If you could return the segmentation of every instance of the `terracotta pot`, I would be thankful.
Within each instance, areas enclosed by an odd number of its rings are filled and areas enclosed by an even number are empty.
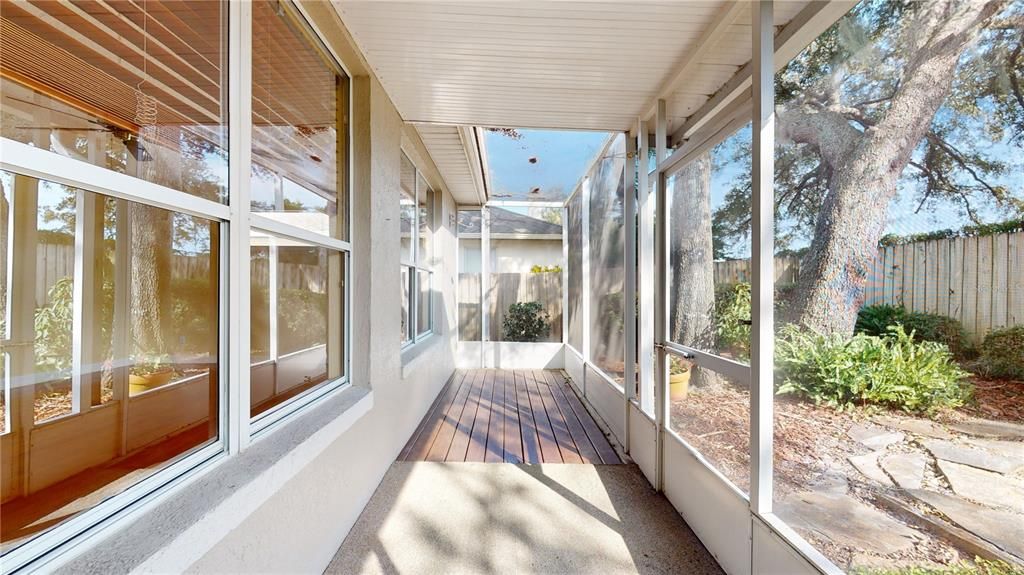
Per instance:
[[[173,370],[169,368],[144,375],[129,374],[129,380],[130,394],[135,395],[164,385],[168,383],[173,375]]]
[[[690,370],[685,372],[670,375],[670,400],[680,400],[685,398],[688,393],[688,386],[691,374]]]

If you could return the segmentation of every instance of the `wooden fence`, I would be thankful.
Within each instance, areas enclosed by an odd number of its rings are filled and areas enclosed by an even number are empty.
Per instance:
[[[1024,231],[977,237],[939,239],[881,248],[868,277],[865,295],[865,305],[884,304],[902,306],[908,310],[939,314],[959,320],[975,341],[980,341],[988,332],[999,328],[1024,324]],[[750,280],[749,259],[715,262],[715,284],[721,285]],[[792,257],[779,257],[775,261],[777,283],[796,283],[799,272],[799,259]]]
[[[503,341],[502,324],[509,306],[514,303],[535,301],[540,302],[549,316],[551,327],[548,336],[539,341],[561,342],[562,338],[562,279],[560,273],[503,273],[490,275],[492,292],[490,300],[489,319],[489,341]],[[458,291],[459,305],[460,338],[464,341],[480,341],[480,274],[460,274]]]
[[[49,291],[56,282],[63,278],[74,276],[74,246],[63,244],[37,244],[37,264],[35,288],[35,300],[39,306],[49,303]],[[296,263],[279,263],[278,286],[282,289],[300,289],[323,293],[326,288],[326,271],[322,266]],[[178,254],[174,254],[171,261],[172,277],[178,279],[207,279],[210,272],[208,258]],[[267,259],[253,259],[252,264],[252,271],[251,275],[254,286],[266,288],[269,276]]]

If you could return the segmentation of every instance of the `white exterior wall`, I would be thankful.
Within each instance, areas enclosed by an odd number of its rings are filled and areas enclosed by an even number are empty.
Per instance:
[[[374,394],[374,408],[193,566],[198,572],[322,572],[384,475],[454,369],[455,299],[454,295],[455,252],[454,232],[446,227],[455,204],[449,194],[443,194],[441,228],[435,236],[439,268],[435,268],[440,297],[435,300],[435,325],[441,326],[440,332],[421,344],[430,347],[403,369],[400,347],[399,217],[399,169],[402,122],[377,80],[358,79],[354,104],[365,101],[365,92],[369,91],[370,155],[370,186],[354,191],[353,244],[356,261],[354,276],[353,311],[372,310],[358,318],[353,330],[354,341],[353,360],[357,383],[368,382]],[[357,108],[355,121],[365,120],[367,111]],[[354,152],[358,162],[367,160],[362,155],[357,142]]]
[[[357,389],[341,390],[258,438],[244,453],[224,459],[167,492],[147,508],[91,538],[69,554],[60,571],[69,573],[154,572],[248,573],[257,572],[319,573],[325,568],[388,469],[454,370],[456,244],[454,231],[447,226],[456,207],[449,193],[442,191],[435,242],[435,334],[404,354],[400,353],[399,178],[403,122],[377,80],[358,75],[353,78],[353,146],[352,379],[355,386],[371,390],[346,411],[331,415],[330,409]]]
[[[495,239],[491,238],[490,258],[493,273],[529,273],[533,265],[548,266],[562,266],[562,241],[557,239]],[[468,239],[463,241],[463,245],[460,251],[460,273],[480,273],[480,240]]]

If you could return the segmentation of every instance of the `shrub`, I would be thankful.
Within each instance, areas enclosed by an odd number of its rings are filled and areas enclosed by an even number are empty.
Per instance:
[[[1024,379],[1024,325],[992,331],[984,338],[981,354],[978,363],[980,369],[986,376],[1017,379]]]
[[[720,351],[727,352],[738,358],[745,359],[749,358],[751,326],[747,323],[751,318],[751,298],[750,283],[739,283],[724,289],[719,289],[715,301],[716,344]]]
[[[972,354],[968,336],[961,323],[957,320],[943,315],[919,312],[910,312],[901,307],[889,305],[873,305],[862,308],[858,314],[855,331],[866,335],[883,336],[889,333],[891,326],[900,325],[906,330],[913,333],[916,342],[928,341],[941,343],[947,346],[954,357],[963,358]]]
[[[535,274],[548,273],[562,273],[562,267],[558,265],[540,266],[542,265],[533,265],[531,268],[531,273]]]
[[[547,335],[550,329],[549,315],[538,301],[531,302],[520,302],[510,305],[503,321],[504,341],[519,342],[535,342]]]
[[[912,412],[930,413],[940,408],[961,406],[970,394],[970,387],[962,383],[967,374],[954,363],[947,347],[935,342],[917,342],[898,325],[886,336],[857,334],[850,338],[801,331],[794,326],[786,326],[777,340],[776,364],[783,378],[783,383],[778,389],[779,394],[793,393],[842,409],[865,403],[889,406]]]

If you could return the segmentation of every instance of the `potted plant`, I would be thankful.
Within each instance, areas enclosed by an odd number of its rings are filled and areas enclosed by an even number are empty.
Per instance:
[[[690,364],[684,360],[675,356],[670,356],[669,370],[670,392],[670,400],[677,400],[684,399],[688,393],[688,386],[690,378]]]
[[[165,355],[155,355],[136,363],[131,369],[129,376],[130,393],[134,395],[167,384],[173,375],[173,370],[169,363],[169,357]]]

